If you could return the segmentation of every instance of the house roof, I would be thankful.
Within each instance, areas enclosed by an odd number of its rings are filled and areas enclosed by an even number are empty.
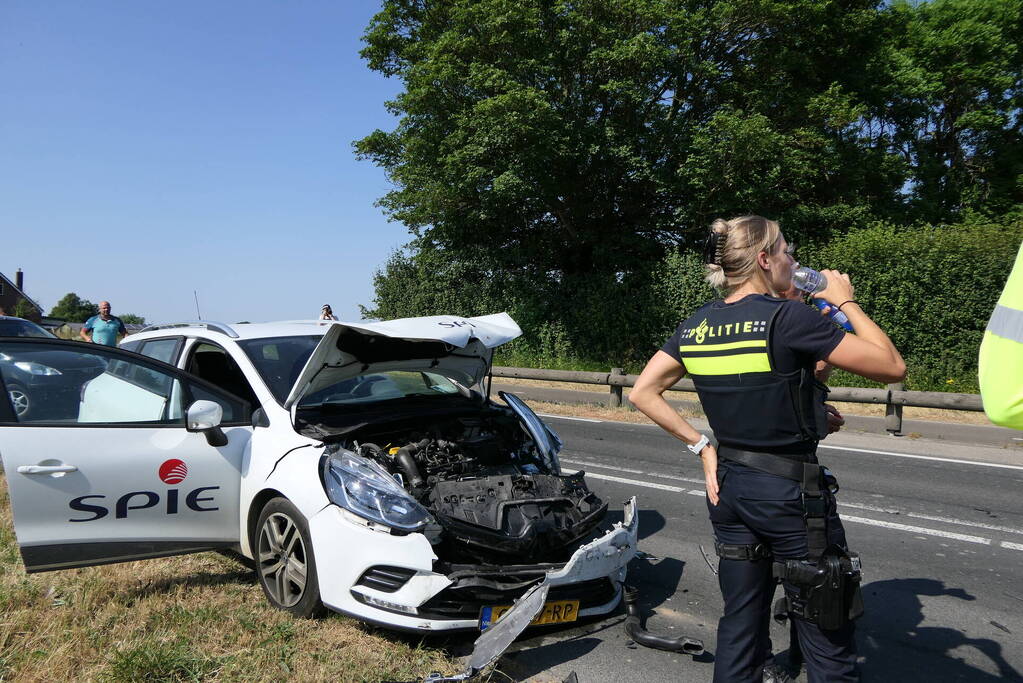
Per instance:
[[[42,307],[33,299],[29,296],[11,280],[0,271],[0,278],[24,298],[37,309],[42,316],[43,311]]]

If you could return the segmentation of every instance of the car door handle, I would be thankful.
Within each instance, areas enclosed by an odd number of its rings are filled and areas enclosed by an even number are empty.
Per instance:
[[[23,474],[42,474],[61,473],[74,472],[79,469],[73,465],[23,465],[17,467],[17,472]]]

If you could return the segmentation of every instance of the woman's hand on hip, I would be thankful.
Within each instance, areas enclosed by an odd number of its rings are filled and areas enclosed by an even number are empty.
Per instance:
[[[711,504],[717,505],[719,501],[719,488],[717,476],[717,467],[718,459],[716,450],[713,445],[708,445],[701,451],[701,457],[705,476],[706,492]]]

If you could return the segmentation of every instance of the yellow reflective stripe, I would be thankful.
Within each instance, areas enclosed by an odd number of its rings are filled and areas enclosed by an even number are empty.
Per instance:
[[[680,352],[711,351],[719,351],[743,348],[763,347],[766,348],[767,344],[766,339],[750,340],[719,344],[697,345],[679,346]]]
[[[683,357],[684,366],[691,375],[726,375],[759,372],[769,372],[771,369],[767,353],[754,353],[707,357]]]

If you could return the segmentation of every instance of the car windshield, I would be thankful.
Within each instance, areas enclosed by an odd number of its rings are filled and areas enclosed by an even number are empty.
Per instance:
[[[459,394],[459,388],[450,380],[436,373],[421,371],[386,371],[349,378],[307,395],[299,403],[299,408],[314,408],[326,405],[353,404],[364,404],[403,398]]]
[[[264,338],[240,341],[238,343],[250,359],[277,401],[283,403],[287,397],[298,376],[322,337],[318,335]]]
[[[53,334],[36,324],[26,320],[7,318],[9,319],[0,319],[0,336],[11,337],[56,338]]]
[[[459,389],[452,381],[437,373],[412,371],[389,371],[363,375],[343,380],[305,396],[299,404],[301,408],[317,407],[326,404],[361,404],[406,397],[447,395],[459,393]],[[247,355],[276,399],[283,404],[315,348],[322,339],[320,335],[265,338],[239,341],[239,345]]]

